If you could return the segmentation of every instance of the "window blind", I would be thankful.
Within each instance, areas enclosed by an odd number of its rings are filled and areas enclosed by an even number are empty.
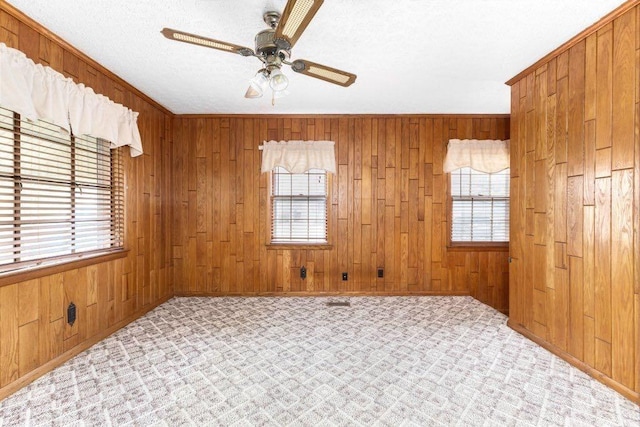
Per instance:
[[[509,238],[509,169],[494,173],[479,172],[466,166],[451,173],[452,218],[451,237],[451,242],[507,242]]]
[[[276,167],[272,172],[272,206],[271,239],[272,243],[327,243],[327,179],[325,170],[311,169],[304,173],[291,173],[280,167]]]
[[[42,121],[33,122],[21,119],[20,115],[5,109],[0,109],[0,272],[38,264],[43,261],[109,249],[121,248],[123,244],[124,204],[123,168],[120,150],[111,150],[109,142],[85,136],[79,137],[60,132],[59,127]]]

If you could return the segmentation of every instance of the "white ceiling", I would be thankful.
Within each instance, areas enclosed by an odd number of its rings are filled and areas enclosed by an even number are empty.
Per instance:
[[[306,59],[357,74],[358,78],[351,87],[345,88],[283,69],[290,80],[290,95],[281,99],[272,108],[270,96],[252,100],[243,97],[249,81],[260,67],[258,59],[168,40],[159,33],[164,26],[253,48],[253,38],[258,31],[267,28],[262,19],[263,12],[269,9],[283,10],[286,0],[6,0],[13,5],[128,82],[175,113],[281,114],[286,113],[508,113],[510,98],[506,81],[625,1],[617,0],[326,0],[292,51],[292,59]]]

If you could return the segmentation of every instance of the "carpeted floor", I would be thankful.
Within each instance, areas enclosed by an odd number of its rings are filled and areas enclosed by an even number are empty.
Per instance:
[[[475,426],[517,425],[640,426],[640,407],[509,329],[504,316],[470,297],[404,297],[292,298],[174,298],[0,403],[0,425],[171,425],[290,425],[355,426],[442,425]],[[351,307],[328,307],[326,301],[349,300]]]

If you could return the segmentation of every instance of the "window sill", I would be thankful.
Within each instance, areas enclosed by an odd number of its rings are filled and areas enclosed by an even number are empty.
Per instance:
[[[267,250],[329,250],[333,249],[333,245],[329,244],[322,244],[300,243],[270,243],[266,245]]]
[[[464,243],[450,243],[447,250],[451,252],[509,252],[509,242],[499,242],[495,243],[489,242],[466,242]]]
[[[129,251],[125,249],[117,249],[119,250],[106,251],[90,254],[73,259],[43,261],[42,265],[35,265],[31,267],[26,267],[15,270],[0,273],[0,287],[59,273],[92,265],[126,257]]]

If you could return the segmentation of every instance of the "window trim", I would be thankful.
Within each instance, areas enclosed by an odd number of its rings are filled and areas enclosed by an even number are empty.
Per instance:
[[[449,241],[447,247],[451,252],[462,252],[485,251],[496,251],[494,252],[508,251],[509,247],[509,242],[452,242],[449,236]]]
[[[497,242],[489,241],[483,242],[477,241],[452,241],[453,213],[453,197],[451,191],[451,172],[445,172],[446,177],[445,181],[446,189],[446,195],[447,199],[445,216],[448,222],[447,229],[447,236],[446,243],[447,249],[453,252],[476,251],[495,251],[497,252],[509,250],[510,240],[502,242]],[[511,202],[511,195],[509,195],[508,201]],[[511,180],[511,176],[509,173],[509,180]],[[509,236],[510,238],[511,232],[510,231]],[[511,218],[509,217],[509,223]]]
[[[267,250],[329,250],[333,249],[332,237],[333,235],[333,217],[332,213],[333,199],[332,194],[334,174],[326,171],[326,183],[327,187],[326,194],[326,209],[327,239],[326,243],[302,242],[298,243],[292,242],[272,242],[272,230],[273,218],[272,199],[273,171],[269,171],[268,175],[266,202],[267,213],[266,211],[267,218],[265,230],[265,246]]]
[[[296,250],[300,249],[305,250],[329,250],[333,249],[333,245],[328,243],[326,244],[300,243],[265,243],[267,250]]]
[[[0,287],[35,279],[89,266],[127,257],[130,250],[122,248],[122,249],[103,250],[92,253],[87,252],[75,255],[75,259],[69,259],[67,255],[65,259],[59,259],[51,258],[48,263],[43,260],[36,265],[29,267],[25,267],[0,273]]]

